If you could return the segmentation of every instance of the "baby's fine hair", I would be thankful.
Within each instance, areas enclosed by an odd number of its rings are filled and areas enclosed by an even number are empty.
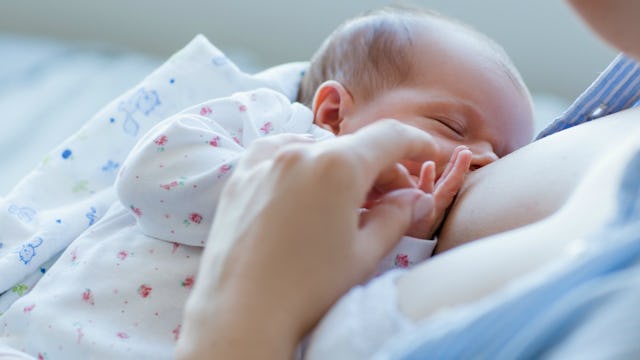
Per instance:
[[[515,66],[502,47],[490,38],[459,21],[429,10],[410,7],[391,6],[367,12],[348,20],[333,31],[311,58],[310,65],[301,81],[297,101],[311,108],[316,90],[324,81],[333,80],[340,82],[353,96],[357,95],[364,102],[385,91],[406,83],[413,74],[412,33],[415,22],[441,20],[453,25],[475,37],[480,41],[485,42],[494,53],[496,59],[517,88],[530,98],[529,92]]]

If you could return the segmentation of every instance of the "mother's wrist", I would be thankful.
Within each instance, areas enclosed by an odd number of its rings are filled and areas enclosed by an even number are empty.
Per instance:
[[[176,350],[176,358],[181,359],[227,358],[240,359],[291,359],[302,336],[291,316],[285,316],[285,311],[274,311],[274,307],[261,304],[259,299],[252,298],[248,299],[244,296],[226,296],[217,292],[216,299],[209,302],[203,302],[201,297],[196,301],[189,303],[185,311],[183,331]]]

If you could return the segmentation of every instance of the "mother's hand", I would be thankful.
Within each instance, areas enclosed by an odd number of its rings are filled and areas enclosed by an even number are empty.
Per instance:
[[[299,136],[289,135],[267,138],[252,145],[225,186],[207,246],[204,252],[195,287],[186,307],[182,334],[178,344],[178,356],[205,356],[215,358],[290,358],[297,343],[317,322],[333,303],[352,286],[370,276],[377,263],[395,244],[412,223],[432,212],[432,197],[409,185],[413,183],[396,164],[403,159],[425,161],[436,149],[431,137],[426,133],[392,120],[385,120],[369,126],[353,134],[320,143],[311,144]],[[359,211],[371,188],[383,188],[386,192],[368,212]]]

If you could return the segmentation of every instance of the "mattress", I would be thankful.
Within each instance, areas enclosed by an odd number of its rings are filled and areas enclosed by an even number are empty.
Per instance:
[[[104,45],[86,44],[74,44],[42,38],[34,38],[0,33],[0,127],[0,164],[3,175],[0,179],[0,196],[6,194],[18,181],[38,164],[46,153],[74,132],[94,114],[111,100],[138,82],[161,63],[162,59]]]

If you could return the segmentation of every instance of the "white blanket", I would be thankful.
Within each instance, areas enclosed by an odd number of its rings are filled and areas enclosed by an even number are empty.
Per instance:
[[[307,63],[294,63],[276,67],[255,75],[245,74],[204,37],[200,35],[136,86],[110,103],[91,118],[81,129],[46,156],[42,163],[0,201],[0,314],[18,297],[27,292],[65,248],[85,230],[101,218],[115,199],[112,185],[116,174],[126,156],[140,136],[161,120],[186,108],[212,98],[229,95],[234,92],[263,87],[274,89],[291,98],[295,97],[300,75]]]

